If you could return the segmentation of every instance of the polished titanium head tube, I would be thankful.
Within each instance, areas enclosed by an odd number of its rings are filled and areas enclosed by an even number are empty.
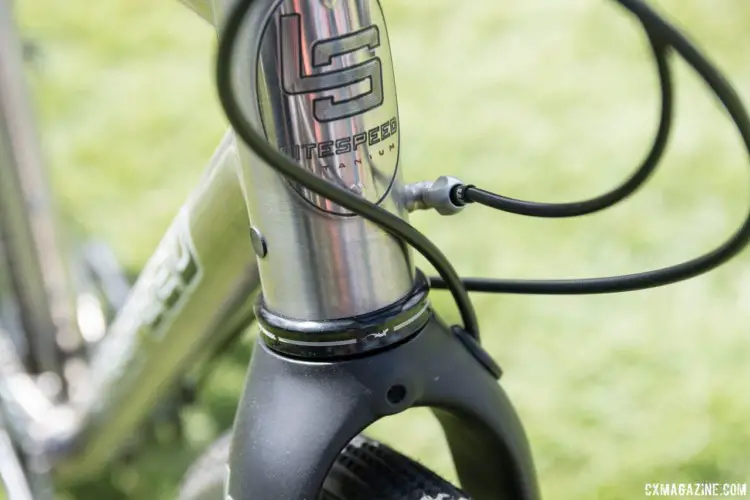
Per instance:
[[[248,13],[241,44],[236,49],[235,86],[248,116],[273,145],[307,169],[405,218],[407,212],[396,196],[399,190],[400,126],[390,48],[383,12],[378,0],[257,0]],[[277,314],[299,320],[322,320],[343,318],[375,311],[393,303],[408,293],[413,283],[413,269],[406,246],[367,221],[324,198],[290,182],[265,165],[245,146],[240,149],[240,173],[253,229],[247,232],[254,237],[266,307]],[[215,15],[221,21],[233,4],[233,0],[215,0]]]

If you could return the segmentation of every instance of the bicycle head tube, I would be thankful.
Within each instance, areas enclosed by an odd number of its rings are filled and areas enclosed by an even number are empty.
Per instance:
[[[339,452],[359,433],[378,420],[416,406],[433,408],[446,434],[462,485],[475,500],[503,499],[538,500],[539,494],[527,439],[514,410],[497,383],[498,370],[488,369],[463,329],[451,329],[430,310],[427,280],[413,268],[406,245],[361,217],[290,182],[289,178],[318,180],[309,175],[283,177],[276,171],[293,172],[294,164],[279,170],[262,162],[243,142],[240,146],[240,173],[251,222],[250,233],[258,260],[263,294],[255,309],[260,329],[234,425],[225,495],[227,499],[310,500],[317,498]],[[333,182],[401,217],[406,217],[406,199],[399,183],[399,126],[394,78],[385,23],[378,0],[215,0],[222,2],[218,20],[232,13],[219,53],[219,96],[226,97],[226,68],[233,72],[230,120],[247,143],[257,146],[257,140],[248,140],[245,120],[235,120],[235,100],[259,133],[308,172]],[[231,65],[224,66],[227,48],[233,47]],[[254,148],[261,154],[269,148]]]
[[[404,218],[408,215],[398,196],[400,136],[394,72],[383,13],[378,0],[321,0],[300,2],[289,0],[256,0],[247,15],[242,40],[236,50],[235,86],[247,116],[274,146],[308,170]],[[252,226],[249,230],[257,256],[264,296],[259,311],[262,331],[281,349],[300,354],[356,352],[365,336],[380,345],[405,337],[393,334],[392,327],[412,317],[408,310],[424,307],[422,285],[415,285],[415,272],[406,245],[357,215],[279,175],[242,144],[240,150],[240,175]],[[216,13],[219,20],[235,2],[220,0]],[[353,319],[349,324],[325,322]],[[355,331],[362,320],[367,326]]]

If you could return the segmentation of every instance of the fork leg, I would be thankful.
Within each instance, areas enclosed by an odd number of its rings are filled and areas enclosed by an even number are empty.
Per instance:
[[[433,406],[447,435],[463,487],[476,500],[522,499],[537,500],[539,492],[527,440],[513,408],[493,376],[485,370],[446,326],[433,317],[422,332],[411,340],[389,350],[356,359],[319,363],[285,357],[271,350],[260,339],[254,352],[235,425],[230,465],[229,495],[235,500],[264,500],[316,499],[326,476],[341,450],[359,433],[380,418],[417,406]],[[393,386],[401,386],[403,399],[394,405],[386,396]]]

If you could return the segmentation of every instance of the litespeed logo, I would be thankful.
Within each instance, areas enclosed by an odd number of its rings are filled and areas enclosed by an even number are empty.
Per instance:
[[[288,95],[309,94],[342,89],[360,82],[368,82],[370,90],[351,98],[338,101],[334,96],[319,97],[313,100],[313,115],[318,122],[328,122],[359,115],[380,106],[384,102],[383,86],[382,63],[379,57],[373,57],[366,61],[353,66],[309,75],[303,74],[303,58],[311,58],[312,68],[321,69],[331,66],[335,57],[365,49],[373,51],[381,45],[379,28],[373,25],[357,31],[340,36],[316,41],[310,47],[311,54],[303,54],[305,47],[302,43],[301,18],[299,14],[281,15],[282,87]]]
[[[256,69],[257,99],[263,128],[270,142],[309,171],[376,204],[386,199],[395,179],[399,160],[400,138],[395,82],[384,18],[378,0],[339,1],[333,8],[321,1],[299,2],[291,0],[281,0],[267,18],[261,32]],[[353,213],[292,182],[292,187],[310,204],[330,214],[349,216]]]

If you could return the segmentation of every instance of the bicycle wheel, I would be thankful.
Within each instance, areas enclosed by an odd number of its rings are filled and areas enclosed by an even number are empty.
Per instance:
[[[469,500],[468,495],[420,464],[384,445],[364,436],[358,436],[342,451],[325,481],[320,500]],[[223,489],[231,441],[231,432],[219,438],[194,464],[185,476],[179,495],[179,500],[224,500]]]

